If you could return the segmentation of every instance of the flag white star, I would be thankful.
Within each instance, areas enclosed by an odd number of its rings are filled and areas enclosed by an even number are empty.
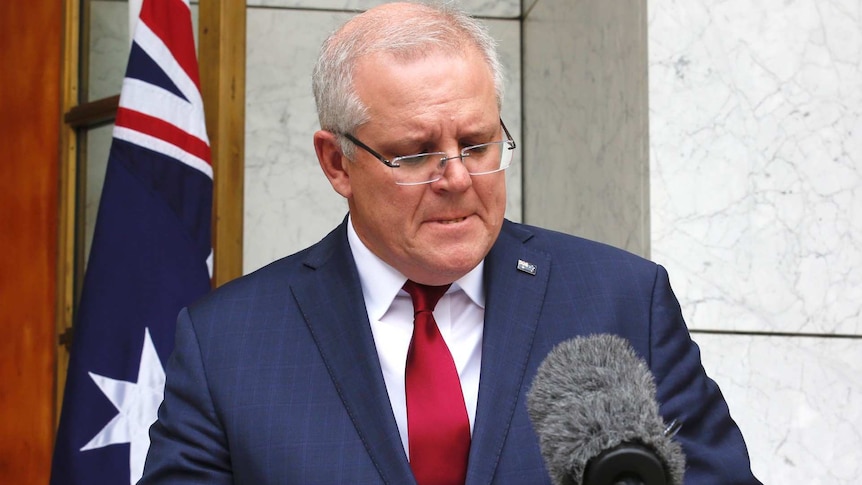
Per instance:
[[[130,484],[134,485],[142,476],[144,464],[149,445],[149,427],[156,421],[158,408],[163,398],[165,379],[163,367],[154,346],[148,329],[146,329],[139,367],[138,378],[136,383],[113,379],[90,372],[89,375],[119,412],[106,426],[80,450],[85,451],[100,448],[114,444],[130,443]]]

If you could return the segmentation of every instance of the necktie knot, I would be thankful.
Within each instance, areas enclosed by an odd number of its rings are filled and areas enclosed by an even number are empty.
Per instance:
[[[421,284],[408,280],[403,287],[411,297],[414,308],[414,314],[425,311],[432,312],[440,299],[446,292],[451,285],[433,286]]]

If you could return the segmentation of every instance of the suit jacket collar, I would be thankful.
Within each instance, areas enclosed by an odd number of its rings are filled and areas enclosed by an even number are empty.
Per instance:
[[[478,404],[469,464],[467,485],[491,484],[524,384],[524,378],[550,274],[550,254],[529,248],[526,242],[534,236],[526,227],[505,221],[500,235],[485,261],[486,307]]]
[[[346,220],[308,252],[304,265],[309,269],[291,288],[343,403],[385,483],[401,484],[414,482],[392,412],[366,312],[358,274],[347,241]],[[525,244],[533,235],[527,228],[505,221],[500,235],[485,260],[486,307],[479,395],[468,469],[468,485],[491,483],[519,398],[550,270],[550,256],[546,253],[530,249]]]
[[[290,288],[302,312],[339,395],[384,483],[395,484],[408,484],[414,482],[391,408],[368,319],[358,275],[347,240],[346,220],[319,243],[311,248],[304,263],[309,270]]]

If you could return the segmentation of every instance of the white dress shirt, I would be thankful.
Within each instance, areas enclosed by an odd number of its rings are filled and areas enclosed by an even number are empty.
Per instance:
[[[411,298],[402,288],[407,278],[375,255],[361,242],[349,219],[348,224],[348,240],[358,271],[368,316],[388,395],[404,449],[409,456],[405,385],[405,370],[407,354],[413,331],[413,307]],[[451,353],[459,376],[471,430],[474,425],[479,383],[485,300],[483,281],[483,261],[466,275],[454,282],[438,303],[433,313],[441,334]]]

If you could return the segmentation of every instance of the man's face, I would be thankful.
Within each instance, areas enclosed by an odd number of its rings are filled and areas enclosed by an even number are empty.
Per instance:
[[[506,197],[504,172],[475,176],[469,175],[459,158],[450,160],[441,179],[428,184],[409,186],[395,185],[391,169],[357,146],[353,159],[343,164],[347,175],[343,195],[348,198],[353,224],[360,238],[372,252],[411,279],[424,284],[447,284],[466,274],[485,257],[499,234],[504,216]],[[361,59],[355,70],[354,81],[359,97],[368,107],[369,121],[352,134],[388,159],[399,156],[438,151],[453,156],[466,146],[504,140],[491,71],[476,50],[456,54],[432,53],[420,59],[405,61],[382,55],[371,56]]]

